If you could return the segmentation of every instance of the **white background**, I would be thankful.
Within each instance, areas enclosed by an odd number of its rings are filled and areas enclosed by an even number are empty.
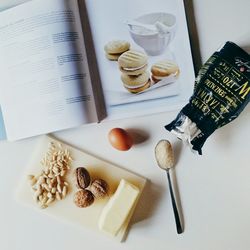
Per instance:
[[[86,230],[62,223],[41,215],[34,211],[18,205],[13,198],[15,190],[26,163],[39,138],[34,138],[14,143],[0,142],[0,160],[1,164],[0,185],[1,204],[0,209],[0,248],[4,250],[37,250],[99,249],[137,249],[159,250],[163,249],[180,250],[248,250],[250,246],[250,165],[249,161],[250,135],[249,131],[250,123],[250,107],[249,105],[237,120],[217,131],[209,138],[203,149],[203,156],[193,155],[162,127],[176,116],[176,112],[166,113],[135,119],[110,122],[57,133],[56,136],[78,147],[143,175],[151,180],[146,190],[133,220],[133,224],[126,242],[120,244]],[[217,48],[227,40],[232,40],[246,47],[250,46],[249,14],[250,0],[214,0],[206,1],[194,0],[194,10],[199,40],[195,39],[196,30],[191,26],[193,46],[196,50],[200,47],[203,62]],[[175,172],[178,184],[185,222],[185,232],[181,235],[177,235],[168,191],[166,175],[156,167],[153,155],[153,149],[156,143],[162,138],[166,138],[172,141],[175,149],[177,161]],[[132,129],[148,140],[136,145],[129,152],[120,152],[113,150],[106,140],[109,129],[117,126]],[[16,2],[11,0],[2,0],[0,6],[9,5]]]

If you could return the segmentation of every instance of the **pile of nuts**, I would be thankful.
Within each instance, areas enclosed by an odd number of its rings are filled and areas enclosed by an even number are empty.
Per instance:
[[[86,168],[80,167],[75,170],[75,175],[76,185],[79,190],[75,193],[74,198],[75,205],[81,208],[87,207],[93,204],[95,198],[104,198],[108,193],[108,185],[105,180],[99,179],[95,179],[91,184],[91,178],[89,173]]]
[[[70,163],[73,159],[71,157],[68,149],[63,149],[60,143],[55,144],[54,142],[50,142],[48,151],[41,162],[43,168],[41,173],[37,176],[32,175],[28,175],[28,179],[30,182],[31,187],[34,194],[34,200],[38,203],[41,208],[47,208],[50,204],[56,200],[61,200],[65,198],[68,192],[69,185],[65,178],[66,178],[67,173],[70,168]]]

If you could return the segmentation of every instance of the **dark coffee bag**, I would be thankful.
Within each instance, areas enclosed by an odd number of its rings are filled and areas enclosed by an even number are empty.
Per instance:
[[[174,121],[164,127],[168,130],[177,135],[177,137],[189,143],[194,151],[198,151],[199,154],[202,154],[202,147],[209,136],[217,129],[225,125],[235,119],[243,110],[249,102],[250,98],[250,55],[235,44],[231,42],[227,42],[221,49],[213,54],[203,66],[199,72],[195,82],[194,92],[190,99],[188,104],[181,110]]]

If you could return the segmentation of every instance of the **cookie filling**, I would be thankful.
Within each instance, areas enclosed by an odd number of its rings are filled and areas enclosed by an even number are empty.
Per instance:
[[[142,68],[146,66],[148,64],[143,64],[142,66],[138,67],[131,68],[130,66],[130,68],[122,67],[123,70],[130,71],[134,71]]]
[[[125,87],[131,89],[135,89],[145,86],[149,81],[148,79],[147,81],[141,84],[133,85],[124,84]]]
[[[153,75],[154,78],[158,80],[161,80],[167,78],[165,77],[170,77],[171,76],[176,77],[178,75],[178,71],[175,72],[175,73],[164,76],[157,76]]]
[[[117,56],[121,55],[123,52],[119,53],[107,53],[108,55],[112,55]]]
[[[174,77],[178,74],[174,73],[176,74],[172,74],[164,76],[157,76],[153,75],[154,78],[158,80],[160,80],[164,79],[168,77],[174,76],[172,77]]]

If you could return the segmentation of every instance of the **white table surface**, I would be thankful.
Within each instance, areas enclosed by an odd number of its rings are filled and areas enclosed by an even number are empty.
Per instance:
[[[14,192],[30,155],[39,138],[33,138],[13,143],[0,142],[0,161],[1,165],[0,184],[0,250],[38,250],[111,249],[178,250],[248,250],[250,246],[250,160],[249,156],[250,142],[250,107],[249,105],[237,120],[214,133],[203,148],[203,157],[192,154],[162,127],[176,116],[176,112],[158,114],[151,116],[112,122],[65,131],[55,134],[58,138],[119,165],[139,173],[152,180],[145,191],[133,221],[131,229],[126,242],[121,244],[86,230],[51,219],[16,203],[14,199]],[[214,0],[206,1],[194,0],[193,3],[200,49],[203,62],[218,46],[227,40],[232,40],[245,47],[250,47],[250,19],[249,12],[250,0]],[[177,236],[166,177],[163,171],[157,168],[154,160],[153,149],[156,143],[163,137],[172,141],[177,153],[177,163],[175,171],[178,184],[185,224],[185,230],[183,234]],[[144,142],[136,145],[129,152],[119,152],[112,149],[107,141],[107,134],[110,128],[119,126],[136,130],[147,138]],[[0,9],[22,1],[14,0],[0,0]],[[194,47],[198,48],[197,40],[193,39]]]

